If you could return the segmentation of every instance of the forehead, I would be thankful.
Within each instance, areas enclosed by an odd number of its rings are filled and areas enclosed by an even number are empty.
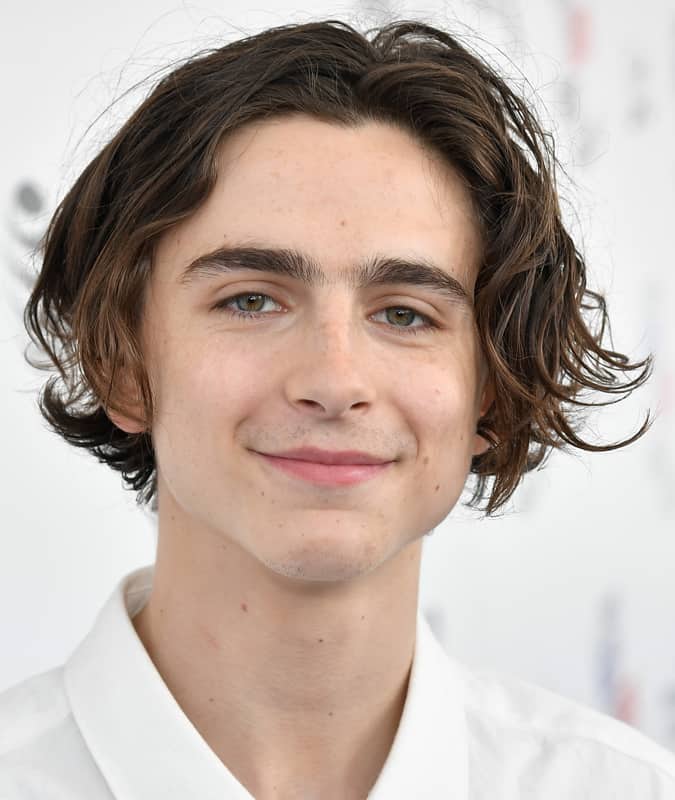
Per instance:
[[[185,267],[196,258],[224,246],[235,246],[243,242],[259,241],[310,254],[327,274],[343,271],[346,263],[361,263],[375,254],[399,258],[414,257],[443,265],[467,286],[475,280],[481,244],[470,195],[455,169],[425,149],[404,130],[379,122],[349,128],[297,114],[245,125],[225,138],[218,151],[216,185],[205,203],[190,217],[160,238],[156,253],[158,262],[167,262],[174,282],[179,279]]]

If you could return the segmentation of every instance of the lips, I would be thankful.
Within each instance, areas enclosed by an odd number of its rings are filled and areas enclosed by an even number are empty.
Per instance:
[[[311,447],[303,447],[275,453],[261,453],[274,457],[330,465],[374,465],[388,463],[394,459],[383,458],[367,452],[351,450],[337,451],[332,451]]]
[[[257,453],[267,464],[293,478],[301,480],[307,484],[326,487],[346,487],[370,480],[390,469],[393,462],[330,464],[319,461],[312,461],[267,454]],[[340,459],[345,457],[343,452],[339,454]],[[320,458],[327,457],[324,451]],[[360,452],[356,457],[365,457]],[[354,458],[353,452],[348,458]],[[373,459],[368,454],[366,458]],[[335,451],[331,455],[336,456]]]

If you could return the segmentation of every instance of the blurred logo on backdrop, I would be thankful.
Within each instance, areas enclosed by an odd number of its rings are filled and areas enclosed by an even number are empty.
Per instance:
[[[636,727],[640,726],[639,711],[639,687],[637,681],[627,673],[623,639],[622,610],[622,597],[619,593],[609,592],[600,601],[600,615],[599,634],[597,646],[597,691],[596,706],[605,712],[626,723]]]
[[[35,181],[25,180],[20,182],[11,190],[5,213],[6,241],[4,245],[4,260],[9,271],[12,284],[17,287],[18,291],[11,291],[8,302],[19,317],[23,314],[23,309],[28,295],[32,290],[39,270],[36,266],[37,250],[48,223],[49,217],[45,193]]]

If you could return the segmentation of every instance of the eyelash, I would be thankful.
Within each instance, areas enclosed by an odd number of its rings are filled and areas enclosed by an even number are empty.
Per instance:
[[[214,310],[222,310],[235,317],[246,318],[256,318],[266,315],[262,312],[246,312],[235,309],[226,308],[229,303],[243,296],[251,296],[262,297],[274,300],[271,296],[263,293],[251,292],[244,292],[225,298],[214,306]],[[409,307],[395,305],[386,307],[385,311],[390,308],[401,309],[412,312],[427,322],[423,325],[414,327],[406,326],[400,328],[394,325],[388,326],[399,330],[403,335],[411,334],[415,335],[419,332],[432,332],[440,327],[429,317]]]

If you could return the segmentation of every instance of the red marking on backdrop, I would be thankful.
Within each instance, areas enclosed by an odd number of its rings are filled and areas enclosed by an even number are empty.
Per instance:
[[[638,724],[638,689],[634,682],[625,678],[619,682],[617,689],[615,703],[614,717],[628,724],[636,727]]]
[[[589,56],[591,47],[590,18],[590,13],[585,9],[577,7],[571,10],[568,19],[568,30],[569,36],[570,58],[571,62],[575,64],[580,64],[587,60]]]

